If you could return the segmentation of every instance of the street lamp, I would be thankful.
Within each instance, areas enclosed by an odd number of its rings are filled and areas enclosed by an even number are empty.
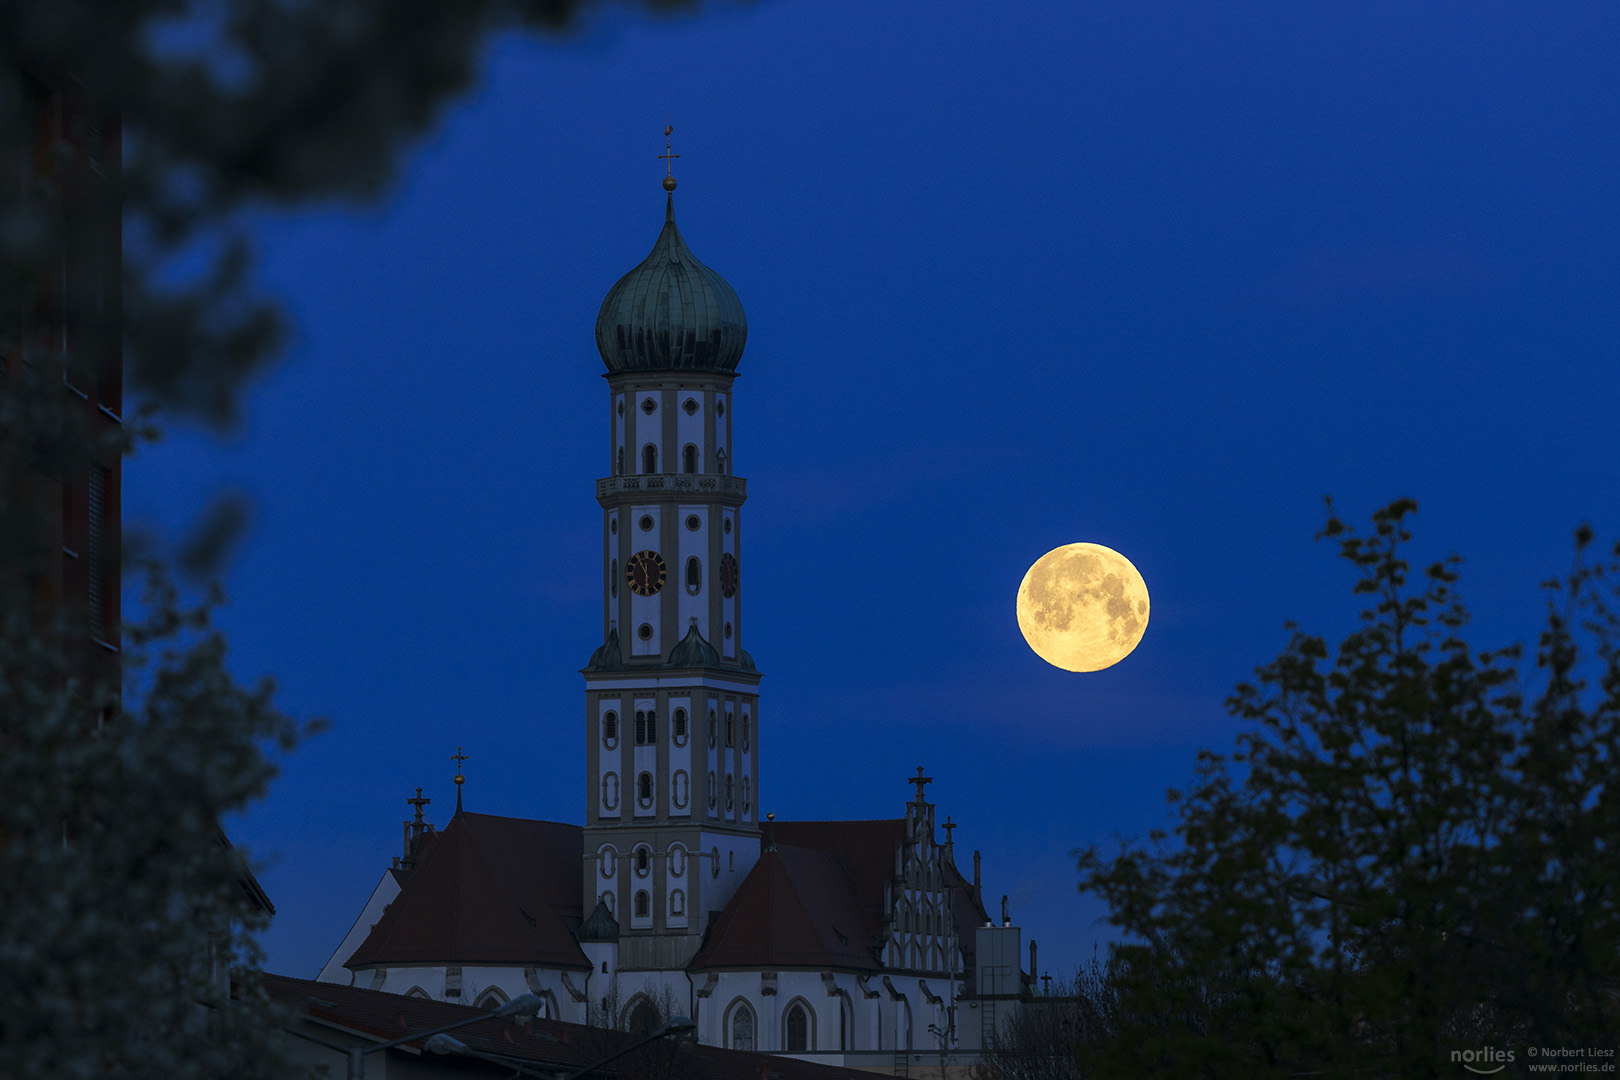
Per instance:
[[[289,1033],[347,1055],[347,1080],[363,1080],[365,1073],[365,1054],[385,1050],[419,1039],[428,1038],[486,1019],[524,1015],[533,1016],[543,1005],[542,999],[534,993],[525,993],[486,1013],[481,1013],[429,1031],[415,1032],[398,1039],[370,1045],[340,1046],[289,1027],[284,1029]]]
[[[673,1016],[665,1023],[645,1037],[611,1055],[584,1068],[565,1074],[546,1073],[528,1068],[503,1055],[488,1054],[474,1049],[446,1034],[436,1034],[424,1044],[424,1049],[434,1053],[458,1055],[493,1061],[515,1069],[523,1075],[538,1077],[542,1080],[577,1080],[618,1059],[659,1039],[686,1034],[696,1029],[695,1023],[685,1016]]]

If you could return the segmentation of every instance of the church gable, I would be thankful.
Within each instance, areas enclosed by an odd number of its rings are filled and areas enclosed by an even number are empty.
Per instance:
[[[344,966],[352,969],[416,965],[493,965],[585,969],[590,967],[571,930],[581,919],[582,898],[578,868],[582,857],[582,834],[578,826],[459,812],[409,877],[399,895]]]

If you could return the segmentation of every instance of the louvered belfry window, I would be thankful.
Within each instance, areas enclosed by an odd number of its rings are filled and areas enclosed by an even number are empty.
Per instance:
[[[92,465],[89,472],[87,521],[88,529],[87,559],[89,616],[92,633],[98,637],[106,634],[107,613],[105,563],[107,555],[106,520],[106,497],[109,471],[104,467]]]

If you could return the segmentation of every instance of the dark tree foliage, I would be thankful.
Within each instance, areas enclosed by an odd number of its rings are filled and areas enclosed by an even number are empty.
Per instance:
[[[245,211],[379,197],[403,153],[473,79],[490,36],[507,30],[567,31],[593,3],[574,0],[0,0],[0,1078],[296,1076],[277,1033],[282,1018],[255,986],[253,933],[267,922],[245,862],[220,831],[220,820],[264,794],[276,757],[308,731],[275,709],[269,684],[244,689],[227,670],[225,641],[208,623],[218,592],[197,608],[181,603],[164,562],[205,583],[244,516],[239,503],[221,502],[172,553],[125,551],[124,569],[149,583],[143,617],[100,645],[85,612],[63,601],[62,493],[92,468],[157,437],[158,419],[186,419],[225,429],[238,419],[247,380],[275,357],[285,337],[281,314],[253,288]],[[77,389],[122,372],[127,402],[117,431]],[[695,0],[638,0],[644,9],[696,7]]]
[[[1336,649],[1295,627],[1287,649],[1228,699],[1231,714],[1253,725],[1229,757],[1203,751],[1191,790],[1171,793],[1176,830],[1107,858],[1094,847],[1078,853],[1082,888],[1101,894],[1133,944],[1119,946],[1119,1035],[1097,1059],[1102,1076],[1457,1076],[1453,1051],[1539,1047],[1612,1046],[1620,1029],[1620,795],[1610,786],[1620,747],[1620,629],[1613,598],[1620,558],[1590,560],[1591,530],[1578,531],[1576,570],[1554,583],[1533,676],[1520,673],[1521,649],[1476,652],[1462,637],[1468,616],[1456,590],[1458,558],[1433,565],[1413,584],[1403,552],[1414,502],[1399,500],[1374,515],[1371,535],[1358,534],[1331,512],[1323,534],[1358,571],[1355,594],[1367,600],[1358,626]]]
[[[1056,981],[1047,993],[1030,996],[988,1039],[981,1058],[971,1069],[972,1080],[1087,1080],[1096,1075],[1093,1057],[1117,1037],[1118,983],[1118,962],[1101,963],[1094,958],[1089,966],[1076,971],[1072,979]]]

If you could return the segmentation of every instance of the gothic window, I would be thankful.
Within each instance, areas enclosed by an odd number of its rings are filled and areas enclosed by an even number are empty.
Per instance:
[[[654,444],[649,443],[644,446],[642,453],[642,473],[647,474],[653,474],[657,472],[657,450]]]
[[[617,716],[615,711],[609,711],[604,714],[602,729],[604,742],[610,750],[617,742],[618,735],[617,728]]]
[[[419,986],[413,986],[404,996],[411,998],[430,1000],[429,996],[426,991]]]
[[[636,849],[635,856],[635,869],[637,876],[646,877],[650,870],[650,854],[649,849],[643,846]]]
[[[653,799],[653,779],[651,774],[643,771],[638,778],[638,802],[644,808],[652,807]]]
[[[752,1051],[754,1047],[754,1036],[755,1026],[753,1013],[745,1003],[739,1002],[734,1008],[730,1028],[731,1048],[735,1050]]]
[[[687,561],[686,568],[686,587],[689,594],[696,595],[701,591],[702,583],[702,567],[700,559],[691,556]]]
[[[698,451],[696,446],[688,443],[683,449],[683,473],[696,473],[698,469]]]
[[[796,1001],[788,1011],[785,1023],[785,1038],[784,1051],[789,1052],[806,1052],[809,1048],[809,1022],[807,1012],[803,1004]]]
[[[673,715],[673,729],[672,734],[678,745],[683,745],[687,736],[687,711],[683,708],[675,708]]]
[[[604,807],[608,810],[615,810],[618,804],[619,786],[618,779],[615,773],[606,773],[603,778],[603,790],[602,799]]]
[[[670,898],[670,915],[677,917],[684,917],[685,913],[685,898],[683,890],[677,889],[672,891]]]
[[[661,1020],[657,1009],[646,997],[640,997],[629,1011],[626,1027],[631,1034],[644,1037],[649,1035],[659,1027]]]
[[[636,892],[634,900],[634,913],[636,917],[641,918],[649,917],[650,905],[649,893],[644,890]]]
[[[474,1004],[477,1009],[492,1010],[506,1003],[508,998],[498,987],[490,987],[481,993]]]

